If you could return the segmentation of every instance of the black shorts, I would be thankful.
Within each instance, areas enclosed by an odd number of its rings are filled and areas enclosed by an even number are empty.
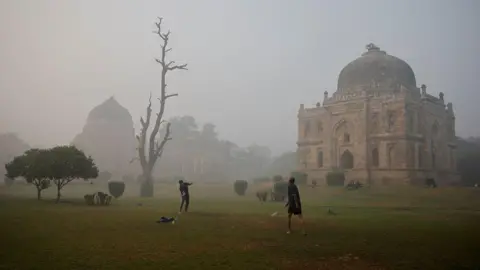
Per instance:
[[[288,210],[288,214],[299,215],[303,214],[302,213],[302,211],[301,207],[289,207]]]

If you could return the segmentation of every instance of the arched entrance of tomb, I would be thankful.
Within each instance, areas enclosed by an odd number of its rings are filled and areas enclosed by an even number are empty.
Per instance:
[[[352,145],[354,131],[354,127],[351,123],[346,121],[345,119],[342,119],[334,125],[331,140],[331,162],[332,162],[331,166],[334,167],[346,169],[353,169],[354,159],[351,149]]]
[[[345,169],[352,169],[354,166],[354,157],[352,153],[348,150],[345,150],[342,154],[340,158],[340,168]]]

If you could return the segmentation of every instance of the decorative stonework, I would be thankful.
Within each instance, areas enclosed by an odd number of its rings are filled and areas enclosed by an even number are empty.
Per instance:
[[[440,169],[448,175],[440,179],[446,183],[458,179],[453,164],[455,157],[455,117],[452,104],[445,102],[445,96],[441,93],[438,97],[428,94],[426,85],[417,87],[414,73],[406,62],[383,52],[375,44],[368,44],[366,53],[346,66],[340,73],[337,89],[331,96],[325,91],[322,105],[318,103],[312,108],[306,108],[301,104],[298,115],[299,127],[298,131],[299,169],[307,173],[310,179],[325,179],[325,174],[333,167],[344,167],[347,171],[347,181],[353,179],[372,184],[388,184],[411,183],[427,177],[437,177]]]
[[[387,130],[388,132],[392,132],[395,131],[396,111],[390,110],[387,113]]]

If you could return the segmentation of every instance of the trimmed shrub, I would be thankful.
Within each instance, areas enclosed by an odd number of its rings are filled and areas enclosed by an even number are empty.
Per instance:
[[[252,182],[255,184],[269,183],[273,180],[271,178],[267,177],[259,177],[261,178],[256,178],[252,179]]]
[[[246,192],[248,186],[248,182],[245,180],[236,180],[234,183],[234,190],[236,194],[240,196],[244,196]]]
[[[8,187],[12,186],[14,181],[15,180],[9,177],[5,176],[4,179],[5,185]]]
[[[87,205],[109,205],[111,201],[112,196],[102,192],[96,192],[92,194],[88,194],[84,195],[84,198]]]
[[[108,184],[109,192],[113,197],[117,199],[118,198],[122,196],[125,190],[125,183],[120,181],[110,181]]]
[[[326,178],[327,186],[344,186],[345,182],[345,176],[344,172],[340,171],[332,171],[327,173]]]
[[[84,194],[85,203],[88,205],[94,205],[94,195],[90,194],[86,194],[85,196]]]
[[[295,178],[295,183],[298,185],[305,185],[307,184],[307,180],[308,176],[307,174],[302,172],[295,171],[291,173],[291,176]]]

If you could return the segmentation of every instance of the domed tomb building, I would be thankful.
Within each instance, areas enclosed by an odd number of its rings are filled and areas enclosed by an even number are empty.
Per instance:
[[[417,86],[415,75],[411,67],[404,61],[383,51],[373,44],[368,44],[366,52],[343,68],[339,75],[337,89],[331,97],[324,91],[323,105],[319,103],[313,108],[306,108],[302,103],[298,112],[298,169],[308,174],[309,180],[315,180],[319,183],[325,183],[326,174],[334,168],[342,168],[346,173],[346,181],[355,180],[368,184],[424,183],[425,178],[434,178],[438,184],[451,184],[459,180],[456,170],[455,151],[455,119],[452,103],[446,103],[441,92],[438,97],[428,94],[426,85]]]
[[[134,167],[129,162],[136,157],[136,143],[133,119],[128,110],[118,103],[113,96],[91,110],[81,133],[74,138],[73,143],[87,154],[92,156],[100,171],[108,171],[112,173],[116,172],[121,174],[130,173]]]

